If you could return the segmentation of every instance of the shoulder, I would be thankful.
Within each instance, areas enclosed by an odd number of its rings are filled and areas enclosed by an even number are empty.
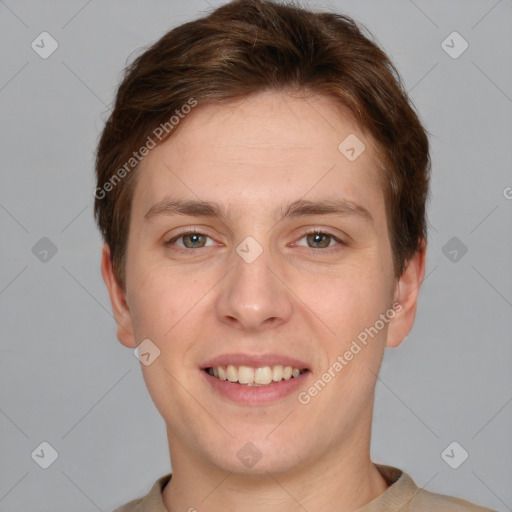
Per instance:
[[[113,512],[168,512],[164,505],[162,496],[162,492],[165,486],[170,481],[172,474],[167,475],[163,476],[156,481],[151,489],[146,496],[133,500],[120,507],[115,509]]]
[[[491,509],[472,503],[461,498],[440,494],[429,492],[418,488],[418,492],[416,493],[411,501],[410,506],[407,510],[415,511],[422,512],[420,511],[441,510],[451,512],[496,512]]]
[[[137,499],[130,502],[120,507],[115,509],[113,512],[135,512],[139,510],[140,510],[140,502],[142,501],[142,497],[141,499]]]
[[[377,468],[388,484],[388,489],[380,496],[359,511],[362,512],[379,512],[383,511],[418,512],[430,512],[440,510],[444,512],[497,512],[491,509],[480,506],[458,497],[450,496],[431,492],[417,486],[410,476],[403,471],[395,467],[376,464]]]

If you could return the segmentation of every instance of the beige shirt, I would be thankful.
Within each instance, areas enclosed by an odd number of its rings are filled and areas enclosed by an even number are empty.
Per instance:
[[[438,512],[496,512],[491,509],[479,506],[462,499],[434,493],[418,488],[412,479],[405,472],[393,467],[376,464],[377,468],[384,478],[389,486],[387,490],[362,508],[357,512]],[[163,502],[162,491],[173,475],[169,474],[158,479],[148,494],[144,497],[133,501],[115,510],[114,512],[168,512]]]

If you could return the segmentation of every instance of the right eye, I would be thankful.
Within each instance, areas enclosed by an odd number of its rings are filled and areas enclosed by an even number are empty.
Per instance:
[[[178,247],[185,249],[198,249],[210,246],[215,244],[212,239],[212,244],[206,245],[207,238],[211,240],[211,238],[204,234],[197,231],[192,230],[188,230],[178,234],[169,240],[165,242],[165,246],[170,246],[174,245],[177,241],[181,240],[181,244],[177,242]]]

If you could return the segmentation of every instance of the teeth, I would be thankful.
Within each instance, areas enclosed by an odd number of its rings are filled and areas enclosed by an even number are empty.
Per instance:
[[[245,366],[240,366],[238,370],[238,382],[241,384],[250,384],[255,382],[255,373],[253,369],[253,368]]]
[[[272,373],[273,377],[273,381],[279,381],[283,379],[283,366],[281,365],[277,365],[273,367],[273,371]]]
[[[227,380],[231,382],[238,382],[238,372],[234,365],[229,365],[228,364],[226,374],[227,372]]]
[[[273,374],[272,369],[268,366],[260,368],[256,368],[255,374],[254,383],[262,385],[266,385],[271,383],[273,380]]]
[[[227,380],[227,375],[226,370],[222,367],[218,367],[216,368],[218,373],[217,377],[222,380]],[[213,371],[215,377],[215,368]]]
[[[256,368],[241,365],[237,367],[231,364],[226,367],[220,366],[208,369],[209,374],[221,380],[227,380],[234,383],[238,383],[244,385],[267,385],[273,382],[278,382],[282,380],[287,380],[299,377],[305,370],[288,366],[277,365],[272,367],[268,366]]]

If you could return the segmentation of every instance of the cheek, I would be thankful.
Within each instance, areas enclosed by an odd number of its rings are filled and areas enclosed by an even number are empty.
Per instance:
[[[216,282],[205,273],[200,274],[177,268],[172,268],[165,264],[159,263],[152,265],[141,262],[133,270],[130,283],[131,297],[130,308],[134,330],[139,340],[149,338],[159,347],[165,359],[175,357],[192,348],[190,339],[197,331],[201,318],[205,318],[211,305],[209,301],[208,292]]]
[[[322,287],[314,288],[315,294],[311,296],[313,288],[309,287],[311,309],[322,322],[315,322],[323,334],[318,334],[319,342],[327,357],[321,371],[336,375],[328,386],[330,391],[322,394],[325,404],[343,402],[344,407],[356,409],[371,399],[384,351],[388,324],[380,321],[380,316],[389,309],[389,281],[381,275],[380,266],[374,261],[373,267],[362,263],[344,266],[337,274],[321,280]],[[309,288],[305,287],[304,292]]]
[[[383,273],[380,264],[374,262],[372,266],[362,261],[357,263],[340,266],[336,273],[314,278],[315,285],[312,286],[311,280],[304,282],[297,294],[301,297],[305,297],[304,301],[318,316],[324,323],[331,336],[326,335],[327,339],[332,338],[341,341],[354,336],[362,329],[374,323],[381,313],[384,313],[389,306],[390,288],[390,282]]]
[[[173,290],[172,282],[164,272],[152,272],[148,270],[149,265],[141,264],[133,265],[129,274],[130,278],[127,282],[127,288],[128,292],[127,299],[131,314],[133,326],[138,337],[143,337],[159,339],[171,326],[180,298],[180,294]]]

